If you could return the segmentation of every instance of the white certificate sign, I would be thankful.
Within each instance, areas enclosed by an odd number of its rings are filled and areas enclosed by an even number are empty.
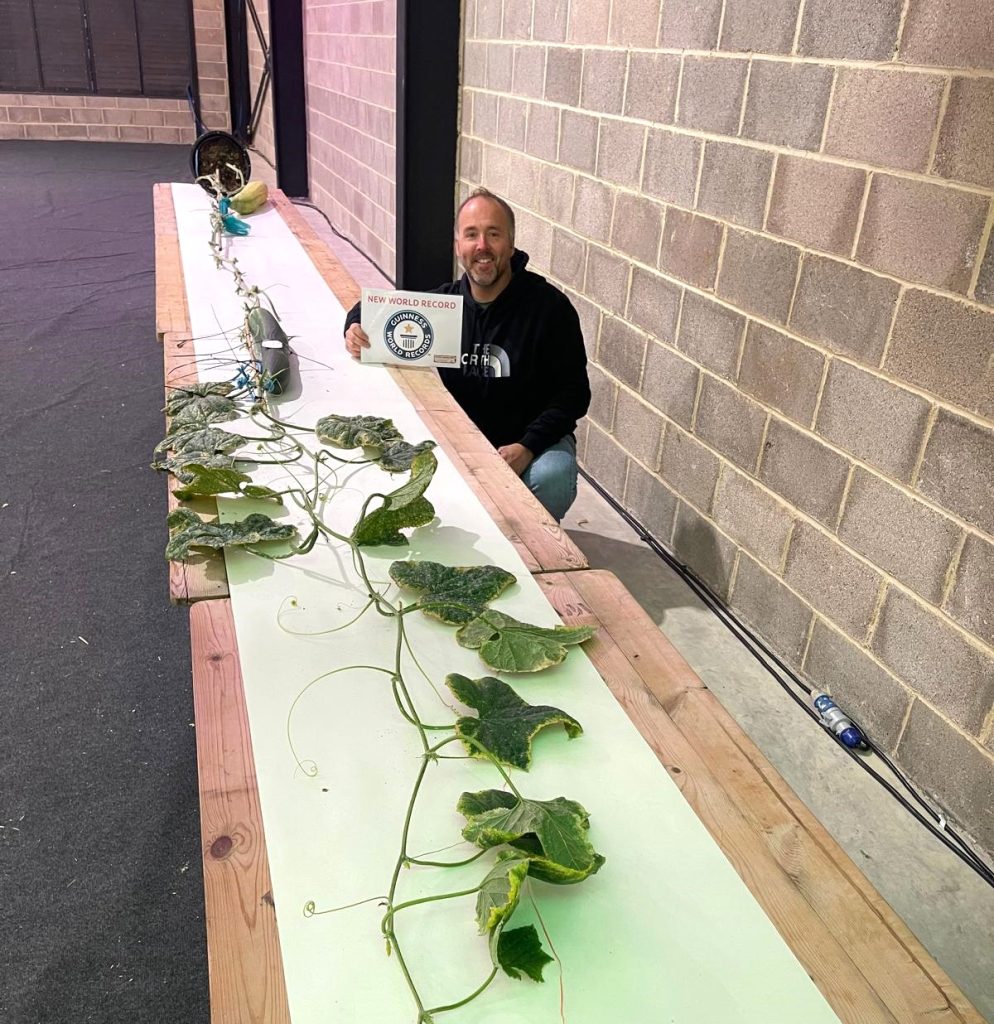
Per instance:
[[[361,362],[414,366],[457,367],[460,361],[461,349],[463,299],[461,295],[446,295],[435,293],[362,289],[361,327],[369,337],[370,348],[361,350]]]

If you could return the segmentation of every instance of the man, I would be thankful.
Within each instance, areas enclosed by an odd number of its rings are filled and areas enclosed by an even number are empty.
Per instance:
[[[540,276],[525,269],[529,256],[514,247],[514,213],[503,199],[484,189],[475,190],[459,207],[455,221],[454,255],[466,273],[457,281],[443,285],[434,291],[464,296],[461,367],[438,370],[444,384],[471,419],[558,522],[576,498],[577,469],[574,431],[578,420],[586,413],[590,399],[585,352],[577,313],[565,295]],[[369,342],[359,323],[362,312],[358,303],[346,317],[345,344],[354,359]]]

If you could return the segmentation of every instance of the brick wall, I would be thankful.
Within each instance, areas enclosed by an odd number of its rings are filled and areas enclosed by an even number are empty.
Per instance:
[[[84,95],[0,94],[0,139],[59,139],[169,143],[193,143],[196,133],[187,100]],[[193,0],[194,22],[202,117],[208,128],[225,129],[229,126],[229,114],[222,0]]]
[[[987,0],[499,0],[466,0],[459,189],[483,184],[507,196],[520,212],[519,240],[538,268],[572,295],[585,326],[594,398],[579,438],[583,465],[808,677],[830,690],[955,818],[994,850],[994,208],[994,6]]]
[[[395,272],[395,100],[396,3],[392,0],[306,0],[304,11],[305,62],[309,156],[310,199],[326,213],[335,227],[392,278]]]
[[[275,167],[276,160],[272,100],[272,84],[270,83],[266,93],[252,145],[252,149],[271,166]],[[248,36],[249,71],[251,100],[254,102],[264,67],[263,54],[255,27],[249,15],[247,28]],[[269,0],[255,0],[255,6],[268,47],[270,33],[269,28]]]

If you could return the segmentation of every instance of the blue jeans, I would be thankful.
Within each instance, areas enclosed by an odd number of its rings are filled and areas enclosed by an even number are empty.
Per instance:
[[[520,478],[558,523],[575,500],[577,489],[577,466],[575,438],[571,435],[567,435],[532,461]]]

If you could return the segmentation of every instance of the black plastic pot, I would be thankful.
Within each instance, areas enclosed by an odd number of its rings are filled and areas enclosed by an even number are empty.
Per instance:
[[[233,193],[250,180],[251,164],[247,149],[228,133],[220,130],[210,130],[202,133],[191,147],[190,162],[191,171],[195,179],[218,171],[222,187],[226,193]],[[198,183],[213,196],[215,191],[207,181],[203,180]],[[243,176],[240,180],[238,172]]]

